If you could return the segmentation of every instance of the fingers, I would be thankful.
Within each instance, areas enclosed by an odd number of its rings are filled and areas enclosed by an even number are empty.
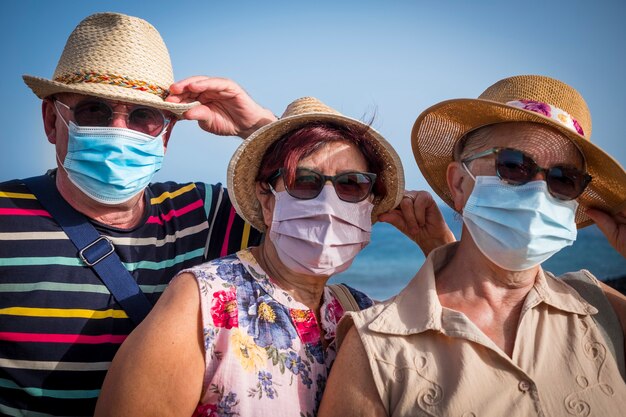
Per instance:
[[[399,206],[400,211],[404,221],[406,230],[408,234],[414,236],[419,233],[419,227],[418,220],[416,216],[415,208],[416,200],[416,192],[410,191],[405,191],[404,197],[402,199]]]
[[[617,228],[617,224],[615,220],[608,214],[599,210],[593,209],[587,209],[586,213],[596,224],[602,232],[610,241],[615,238]]]
[[[201,95],[213,99],[228,98],[244,92],[242,88],[236,83],[230,79],[217,77],[195,76],[183,80],[173,84],[170,87],[170,93],[174,95],[179,95],[187,93],[195,94],[197,96]]]

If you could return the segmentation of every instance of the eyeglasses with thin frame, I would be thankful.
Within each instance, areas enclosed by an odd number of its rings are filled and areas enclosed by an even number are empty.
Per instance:
[[[160,136],[170,122],[170,119],[165,116],[160,110],[154,108],[143,106],[135,106],[128,112],[120,112],[114,111],[112,106],[107,101],[90,98],[82,101],[71,107],[55,98],[55,102],[67,109],[73,112],[73,117],[75,122],[78,126],[89,127],[107,127],[111,125],[115,114],[122,114],[126,115],[126,123],[129,129],[137,131],[155,137]]]
[[[355,171],[342,173],[332,176],[325,175],[317,171],[306,168],[297,168],[294,180],[290,183],[285,180],[285,188],[288,194],[295,198],[305,200],[316,198],[321,192],[327,181],[331,181],[337,195],[341,200],[352,203],[356,203],[364,200],[371,194],[377,175],[373,173]],[[270,179],[270,182],[285,174],[284,168],[280,168]]]
[[[496,154],[495,163],[496,173],[501,180],[513,185],[521,185],[532,181],[539,172],[544,174],[548,190],[552,196],[561,200],[573,200],[582,194],[592,179],[591,175],[574,167],[563,165],[558,165],[547,168],[540,167],[530,156],[520,150],[509,148],[492,148],[473,155],[462,160],[463,164],[492,154]]]

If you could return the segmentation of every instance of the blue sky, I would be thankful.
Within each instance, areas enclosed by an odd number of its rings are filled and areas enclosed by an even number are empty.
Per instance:
[[[475,97],[500,78],[521,74],[544,74],[564,81],[578,89],[586,99],[593,115],[593,141],[625,165],[626,65],[626,2],[579,1],[561,2],[451,1],[299,1],[269,2],[235,1],[118,2],[60,1],[51,2],[22,0],[3,3],[0,27],[4,58],[0,71],[0,84],[6,100],[0,115],[2,151],[0,155],[0,181],[36,175],[55,165],[53,147],[46,140],[41,122],[40,102],[21,81],[21,74],[51,77],[68,35],[81,19],[94,12],[115,11],[145,18],[159,30],[170,50],[176,79],[199,74],[227,77],[238,81],[256,100],[279,115],[294,98],[313,95],[347,115],[358,118],[376,115],[374,125],[401,154],[409,188],[430,190],[415,165],[410,146],[410,130],[419,113],[436,102],[457,97]],[[156,175],[158,180],[225,182],[226,164],[240,140],[206,134],[192,122],[176,125],[163,169]]]

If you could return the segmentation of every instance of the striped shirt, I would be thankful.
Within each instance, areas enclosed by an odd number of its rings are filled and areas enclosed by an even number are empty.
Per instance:
[[[116,351],[133,328],[133,324],[97,276],[78,259],[76,249],[60,227],[20,180],[0,183],[0,415],[19,416],[79,416],[92,415],[104,376]],[[151,302],[155,303],[169,281],[178,271],[259,243],[261,235],[237,216],[224,189],[219,185],[199,183],[180,184],[170,182],[151,184],[145,191],[147,209],[144,219],[134,229],[124,230],[93,222],[94,227],[103,235],[110,237],[121,260]]]

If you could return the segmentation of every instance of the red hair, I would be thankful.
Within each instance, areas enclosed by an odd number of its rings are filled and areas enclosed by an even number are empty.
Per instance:
[[[374,195],[383,197],[386,193],[385,185],[379,178],[384,165],[382,160],[375,150],[368,133],[370,127],[361,128],[354,126],[337,125],[325,122],[312,122],[286,134],[272,144],[267,150],[261,162],[260,168],[255,180],[260,183],[265,192],[269,192],[268,185],[279,169],[284,167],[284,175],[283,179],[288,185],[294,181],[296,169],[299,162],[330,143],[342,141],[352,143],[361,151],[368,165],[368,171],[378,176],[373,188]]]

